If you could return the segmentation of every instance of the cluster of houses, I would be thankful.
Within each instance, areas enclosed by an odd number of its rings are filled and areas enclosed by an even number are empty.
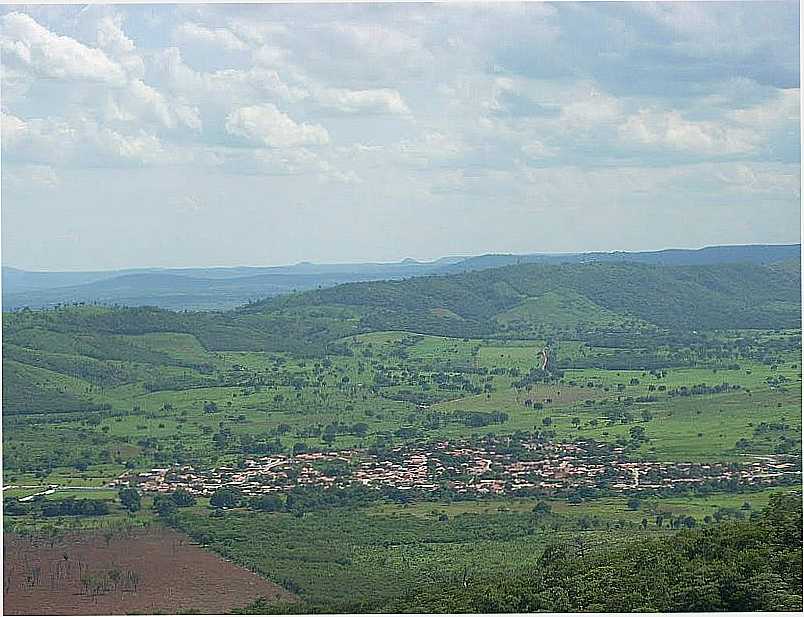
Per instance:
[[[522,448],[514,452],[502,442],[490,442],[479,445],[442,441],[425,445],[396,447],[379,455],[364,450],[306,453],[290,456],[270,456],[248,459],[238,466],[225,466],[199,471],[189,466],[154,469],[146,472],[122,474],[113,485],[135,485],[144,492],[167,493],[182,489],[196,496],[209,496],[222,487],[237,489],[246,496],[288,491],[297,486],[310,485],[326,488],[343,488],[357,484],[369,487],[425,492],[446,488],[458,494],[491,495],[559,493],[586,488],[603,488],[616,492],[651,491],[721,482],[743,485],[775,485],[801,480],[800,464],[781,456],[760,457],[747,464],[724,463],[638,462],[625,460],[622,449],[595,443],[521,443]]]

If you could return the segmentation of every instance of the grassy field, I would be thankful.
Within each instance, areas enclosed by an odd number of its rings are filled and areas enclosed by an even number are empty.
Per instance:
[[[553,512],[575,516],[584,515],[596,515],[606,520],[613,521],[623,520],[638,523],[645,517],[657,511],[668,512],[681,516],[690,515],[700,520],[720,508],[741,508],[746,501],[757,511],[766,505],[771,495],[783,492],[783,489],[762,489],[732,494],[720,493],[703,496],[666,497],[659,499],[650,498],[642,500],[639,508],[635,510],[628,507],[628,499],[624,497],[600,498],[580,504],[571,504],[562,499],[492,499],[480,501],[452,502],[421,502],[409,504],[398,504],[386,503],[369,508],[365,511],[371,515],[406,515],[427,518],[437,518],[443,514],[450,517],[462,514],[491,514],[505,512],[530,513],[538,501],[548,502]]]
[[[120,474],[127,462],[143,469],[173,460],[202,461],[208,465],[237,454],[236,447],[215,445],[214,436],[224,429],[236,436],[259,435],[278,440],[285,449],[301,441],[313,448],[368,446],[379,438],[394,441],[399,426],[413,426],[419,438],[468,437],[478,432],[475,427],[449,422],[435,430],[421,424],[429,412],[506,412],[509,419],[486,429],[498,433],[544,429],[547,417],[556,439],[590,438],[612,442],[626,438],[634,424],[643,426],[649,441],[640,447],[641,456],[663,460],[738,460],[774,452],[778,433],[755,434],[761,422],[785,425],[784,433],[791,439],[800,440],[801,377],[798,351],[786,350],[774,353],[771,361],[740,357],[719,367],[676,367],[654,371],[595,368],[565,369],[561,382],[535,383],[527,389],[512,388],[512,369],[521,375],[537,365],[537,354],[548,341],[468,339],[418,335],[398,331],[365,334],[340,340],[349,353],[311,359],[278,352],[208,352],[193,335],[166,333],[111,337],[110,349],[137,348],[142,355],[155,354],[183,363],[205,363],[213,373],[204,378],[221,384],[149,391],[142,380],[110,386],[28,365],[46,383],[77,395],[88,391],[111,409],[92,418],[83,413],[21,415],[4,417],[6,484],[100,485]],[[551,341],[551,354],[566,362],[593,357],[607,358],[623,349],[591,347],[581,341]],[[741,388],[718,394],[668,396],[672,390],[703,384],[714,386],[725,382]],[[332,425],[366,425],[360,436],[337,430],[331,445],[322,440],[323,428]],[[798,333],[754,332],[755,345],[770,344]],[[84,457],[86,471],[77,470],[69,461]],[[56,339],[60,350],[65,351],[76,344]],[[747,333],[722,334],[723,343]],[[196,370],[171,366],[172,375]],[[541,409],[525,406],[526,399],[540,404]],[[637,402],[644,397],[656,397],[652,402]],[[613,410],[627,414],[625,423]]]

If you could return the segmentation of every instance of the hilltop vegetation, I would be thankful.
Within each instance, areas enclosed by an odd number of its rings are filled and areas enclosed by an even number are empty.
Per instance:
[[[749,245],[745,246],[717,246],[694,250],[679,249],[645,252],[633,252],[503,255],[484,255],[473,257],[446,257],[430,262],[421,262],[409,259],[394,263],[315,264],[301,263],[292,266],[193,268],[144,268],[112,271],[66,272],[32,272],[4,266],[2,270],[3,304],[6,309],[54,307],[59,304],[80,302],[121,304],[130,306],[149,305],[172,309],[215,310],[230,309],[258,298],[358,281],[401,279],[406,277],[465,272],[525,263],[631,262],[667,265],[703,265],[719,263],[749,263],[761,265],[799,259],[800,245]]]
[[[247,307],[246,313],[314,306],[345,306],[362,308],[362,328],[376,330],[403,329],[443,335],[467,335],[506,334],[505,323],[495,327],[494,317],[550,293],[571,293],[625,320],[641,320],[658,328],[677,329],[702,329],[794,327],[799,323],[800,284],[797,276],[783,268],[736,264],[725,264],[709,266],[667,267],[628,263],[618,264],[591,263],[563,265],[528,264],[443,277],[428,277],[399,281],[352,284],[273,299]],[[445,309],[462,319],[440,318],[431,312],[438,309]],[[584,325],[580,316],[573,325]]]
[[[349,335],[372,331],[401,330],[447,336],[478,336],[529,337],[546,332],[545,326],[559,326],[578,335],[610,325],[618,328],[690,330],[745,328],[787,328],[799,325],[800,285],[798,273],[786,267],[726,264],[708,266],[666,267],[628,263],[618,264],[593,263],[562,265],[529,264],[446,276],[421,277],[398,281],[355,283],[274,298],[225,313],[176,313],[151,308],[125,309],[94,308],[46,313],[18,312],[4,317],[4,325],[15,344],[43,343],[35,338],[42,329],[63,334],[142,334],[154,332],[179,332],[192,334],[209,350],[321,352],[327,344]],[[585,310],[568,308],[577,304]]]

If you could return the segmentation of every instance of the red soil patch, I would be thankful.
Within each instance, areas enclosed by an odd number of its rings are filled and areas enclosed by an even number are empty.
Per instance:
[[[4,534],[4,550],[3,613],[9,615],[114,615],[136,613],[184,613],[191,611],[206,614],[221,614],[249,604],[258,598],[295,600],[295,596],[273,583],[262,578],[195,545],[185,536],[171,530],[159,529],[113,536],[108,543],[102,533],[72,533],[57,540],[31,539],[12,534]]]

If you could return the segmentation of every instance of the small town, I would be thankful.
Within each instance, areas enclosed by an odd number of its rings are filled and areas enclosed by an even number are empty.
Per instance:
[[[288,491],[297,486],[310,485],[328,489],[360,485],[372,488],[392,488],[402,491],[430,492],[444,487],[459,495],[497,495],[560,494],[582,489],[607,489],[612,492],[648,492],[729,482],[738,486],[779,485],[800,480],[800,464],[790,457],[776,456],[757,457],[750,463],[633,462],[624,459],[621,448],[612,448],[604,444],[576,443],[522,443],[528,461],[500,451],[493,442],[480,446],[441,441],[425,446],[397,446],[381,457],[363,450],[303,453],[292,456],[270,456],[246,459],[239,466],[222,466],[207,470],[197,470],[190,466],[155,468],[145,472],[122,474],[112,486],[136,486],[143,492],[168,493],[181,489],[197,496],[209,496],[221,488],[236,489],[246,497]]]

